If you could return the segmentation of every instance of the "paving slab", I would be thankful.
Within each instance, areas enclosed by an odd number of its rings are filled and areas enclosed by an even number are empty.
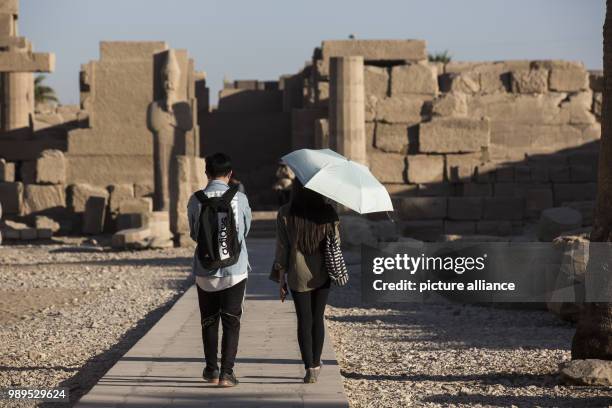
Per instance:
[[[204,364],[196,286],[191,287],[147,334],[126,353],[76,405],[77,408],[162,407],[217,407],[221,408],[280,407],[286,408],[299,407],[335,408],[348,406],[331,338],[327,334],[323,355],[323,368],[317,384],[303,384],[304,369],[300,357],[296,334],[296,320],[292,302],[281,303],[277,297],[277,286],[267,279],[275,248],[273,239],[258,239],[247,240],[250,261],[253,269],[249,276],[245,311],[243,315],[239,348],[235,370],[241,383],[235,388],[220,388],[204,383],[201,377]]]

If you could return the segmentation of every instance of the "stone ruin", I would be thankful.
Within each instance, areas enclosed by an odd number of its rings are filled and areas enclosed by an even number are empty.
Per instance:
[[[368,166],[392,194],[396,211],[395,234],[433,240],[443,234],[474,234],[507,235],[520,233],[525,224],[537,220],[543,210],[564,205],[579,211],[584,226],[591,225],[596,183],[596,165],[599,146],[602,81],[601,72],[587,72],[581,63],[555,60],[429,63],[424,40],[325,40],[302,70],[272,81],[247,80],[225,81],[217,107],[209,106],[205,74],[197,71],[186,50],[172,50],[163,42],[100,42],[100,59],[83,65],[80,76],[80,106],[61,106],[36,112],[32,98],[33,72],[53,70],[53,55],[34,53],[28,41],[16,35],[17,1],[0,0],[0,77],[1,85],[0,193],[6,237],[24,239],[48,237],[53,233],[86,234],[112,233],[115,246],[161,246],[190,243],[185,206],[191,193],[205,184],[203,156],[222,149],[233,157],[237,177],[243,182],[254,210],[274,210],[278,204],[273,188],[279,157],[294,149],[330,147]],[[377,226],[365,226],[363,237],[389,234]]]
[[[355,160],[365,162],[393,195],[400,234],[431,240],[443,234],[472,234],[507,235],[521,233],[524,224],[538,220],[543,209],[566,205],[580,212],[584,226],[591,224],[596,190],[596,168],[601,130],[600,120],[603,79],[601,72],[587,72],[582,63],[556,60],[428,63],[425,41],[416,40],[341,40],[324,42],[314,52],[312,61],[298,74],[281,78],[282,102],[276,104],[276,115],[291,115],[291,125],[283,130],[291,135],[289,148],[278,142],[271,149],[296,149],[304,147],[331,147]],[[202,144],[221,142],[222,129],[206,129]],[[240,115],[259,106],[255,93]],[[219,109],[205,114],[213,118],[220,114]],[[225,103],[226,93],[222,92],[219,107]],[[254,155],[250,150],[235,158]]]
[[[163,42],[101,42],[99,60],[82,65],[80,80],[80,106],[59,107],[53,112],[35,113],[32,97],[33,78],[31,72],[25,81],[13,87],[27,90],[26,95],[3,92],[2,112],[10,112],[11,121],[3,121],[3,131],[0,135],[0,199],[5,217],[10,218],[3,227],[6,237],[25,239],[50,237],[49,233],[33,226],[52,223],[53,232],[88,234],[121,231],[112,241],[118,246],[143,245],[166,246],[170,237],[184,243],[187,237],[186,204],[191,193],[205,184],[204,163],[200,156],[198,120],[198,96],[206,95],[205,74],[194,71],[194,63],[185,50],[172,50]],[[3,48],[0,54],[3,90],[9,90],[14,72],[51,70],[53,58],[46,54],[33,54],[28,42],[18,37],[1,37],[5,44],[25,44],[27,49]],[[155,165],[161,161],[153,159],[159,153],[153,146],[162,135],[168,148],[163,168],[166,189],[157,191],[164,197],[164,204],[155,203]],[[164,110],[157,115],[153,114],[156,101],[166,101],[169,58],[173,69],[171,114]],[[17,14],[16,2],[0,2],[0,11]],[[187,125],[169,135],[167,129],[178,121]]]

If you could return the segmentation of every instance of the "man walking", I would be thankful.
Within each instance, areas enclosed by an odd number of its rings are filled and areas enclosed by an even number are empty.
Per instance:
[[[240,325],[248,274],[250,268],[245,240],[251,225],[251,211],[246,195],[228,186],[232,176],[231,158],[222,152],[206,157],[206,171],[209,181],[205,189],[194,193],[188,202],[188,215],[191,238],[198,243],[194,256],[193,269],[196,281],[201,319],[203,343],[206,363],[202,376],[206,382],[225,387],[231,387],[239,384],[233,369],[238,346]],[[220,319],[222,324],[221,359],[220,371],[218,364],[218,336]]]

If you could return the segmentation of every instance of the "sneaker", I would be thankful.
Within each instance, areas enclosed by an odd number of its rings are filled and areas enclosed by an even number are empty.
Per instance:
[[[219,370],[217,369],[210,369],[207,367],[204,368],[202,376],[205,382],[212,384],[218,384],[219,382]]]
[[[317,371],[313,368],[308,368],[310,369],[306,369],[306,373],[304,379],[304,383],[316,383],[317,381],[317,373],[314,371]]]
[[[239,384],[239,382],[236,377],[233,371],[231,372],[224,372],[220,375],[218,383],[219,387],[233,387]]]

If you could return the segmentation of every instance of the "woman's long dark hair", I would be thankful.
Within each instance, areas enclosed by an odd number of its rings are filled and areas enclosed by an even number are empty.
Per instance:
[[[297,247],[303,254],[312,254],[319,250],[322,242],[328,232],[333,231],[333,223],[338,221],[338,216],[334,208],[330,205],[326,203],[324,197],[320,194],[312,190],[305,188],[297,178],[293,180],[293,188],[290,203],[288,224],[291,232],[295,237]]]

